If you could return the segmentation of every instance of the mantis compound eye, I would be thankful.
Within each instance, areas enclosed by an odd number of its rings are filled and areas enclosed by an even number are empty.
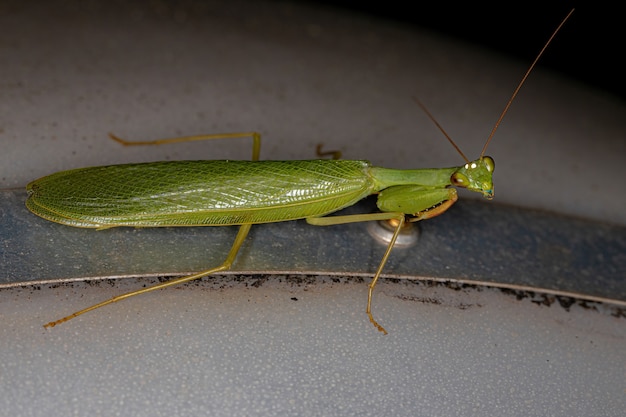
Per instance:
[[[495,162],[492,157],[486,156],[482,158],[482,159],[485,164],[486,167],[489,172],[493,173],[495,169]]]
[[[451,175],[450,182],[451,180],[452,185],[460,187],[467,187],[469,183],[467,176],[458,172],[455,172],[455,173]]]

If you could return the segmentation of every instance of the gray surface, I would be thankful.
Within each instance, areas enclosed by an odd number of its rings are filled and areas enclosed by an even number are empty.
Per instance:
[[[120,280],[118,286],[77,284],[38,290],[15,288],[1,293],[0,312],[4,325],[0,327],[1,408],[10,415],[124,415],[147,416],[195,415],[341,415],[450,416],[465,415],[618,416],[624,410],[624,319],[574,305],[568,311],[556,304],[550,307],[526,299],[518,300],[497,290],[448,289],[406,282],[381,284],[375,298],[375,313],[391,334],[382,337],[368,322],[363,312],[367,288],[363,282],[289,281],[279,278],[263,282],[247,277],[242,283],[213,279],[198,285],[140,297],[47,331],[41,328],[41,323],[79,307],[145,284],[146,280]]]
[[[624,228],[608,224],[626,224],[624,193],[616,193],[615,178],[625,178],[624,103],[538,70],[521,93],[488,152],[496,158],[496,201],[578,215],[607,223],[597,223],[489,204],[466,204],[424,224],[418,246],[394,253],[389,271],[408,277],[445,277],[444,282],[382,281],[375,294],[374,313],[391,334],[382,337],[363,314],[369,273],[380,259],[380,246],[363,234],[363,225],[314,229],[297,222],[255,228],[237,265],[240,270],[267,270],[274,261],[283,270],[349,272],[352,278],[299,275],[265,276],[229,275],[139,297],[89,314],[46,332],[40,325],[114,295],[153,283],[155,278],[41,284],[0,290],[0,409],[11,415],[532,415],[619,415],[624,409],[625,326],[623,316]],[[248,158],[248,142],[238,141],[157,148],[122,149],[105,138],[108,131],[137,140],[191,133],[258,130],[264,134],[263,158],[302,159],[313,157],[316,143],[343,150],[345,157],[397,168],[457,165],[460,159],[410,99],[417,93],[470,157],[476,154],[527,63],[510,63],[467,45],[450,43],[429,33],[286,3],[242,2],[161,2],[149,8],[113,2],[19,3],[5,4],[0,19],[3,28],[0,177],[2,188],[2,269],[5,286],[21,282],[135,274],[156,263],[158,275],[211,266],[211,244],[224,245],[233,229],[78,231],[30,217],[22,206],[23,186],[30,180],[64,168],[144,160],[198,158]],[[511,286],[513,290],[458,283],[467,278]],[[557,295],[565,291],[584,292],[577,300]],[[495,257],[468,256],[483,248]],[[550,291],[532,291],[515,285],[539,286]],[[357,246],[344,243],[353,232]],[[613,302],[595,302],[594,297],[612,298]],[[360,247],[358,259],[348,255]]]
[[[570,293],[582,298],[600,298],[626,302],[626,281],[623,274],[626,261],[626,228],[542,212],[471,200],[458,203],[446,215],[417,224],[418,241],[412,246],[394,251],[384,270],[387,276],[492,283],[513,288],[521,286],[543,289],[555,293]],[[1,192],[0,201],[4,246],[0,251],[0,260],[4,266],[0,276],[0,286],[97,278],[101,279],[145,275],[180,275],[217,266],[223,261],[231,246],[237,229],[232,227],[160,228],[147,229],[117,228],[100,231],[67,227],[35,217],[24,207],[25,191]],[[387,247],[373,239],[366,224],[356,224],[322,227],[309,226],[304,220],[254,226],[233,268],[237,271],[307,273],[344,273],[371,277]],[[342,213],[374,212],[376,208],[372,199]]]

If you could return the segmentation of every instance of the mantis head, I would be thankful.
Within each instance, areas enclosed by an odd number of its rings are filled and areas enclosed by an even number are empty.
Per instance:
[[[480,193],[487,199],[492,199],[494,195],[494,189],[492,179],[493,172],[495,168],[495,162],[490,156],[481,156],[480,158],[470,162],[468,162],[453,173],[449,179],[452,185]]]
[[[492,130],[485,143],[479,158],[470,162],[457,145],[436,120],[426,107],[417,98],[413,98],[417,103],[443,134],[466,162],[464,166],[461,167],[452,174],[450,180],[452,185],[464,188],[481,193],[486,199],[492,199],[494,194],[492,179],[493,172],[495,168],[494,160],[490,157],[485,155],[486,150],[499,126],[521,88],[548,46],[564,24],[569,18],[574,11],[572,8],[567,15],[561,22],[544,45],[520,81],[496,122]]]
[[[454,171],[450,178],[451,185],[480,193],[487,199],[492,199],[494,195],[494,189],[492,181],[492,177],[495,166],[493,158],[484,155],[488,145],[497,127],[506,111],[502,114],[490,136],[489,136],[481,153],[478,159],[470,161],[429,111],[424,104],[414,97],[416,102],[439,129],[450,143],[466,162],[465,164]]]

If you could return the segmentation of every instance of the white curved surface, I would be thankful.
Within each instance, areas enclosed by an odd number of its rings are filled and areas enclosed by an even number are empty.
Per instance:
[[[268,282],[259,288],[241,286],[221,291],[189,287],[147,295],[83,317],[47,332],[40,324],[140,284],[134,282],[119,282],[115,288],[77,284],[75,288],[7,289],[0,292],[0,409],[12,415],[450,415],[618,415],[624,408],[624,319],[575,307],[568,311],[515,300],[496,291],[459,292],[383,284],[377,290],[375,309],[391,334],[384,337],[374,330],[362,314],[367,289],[364,283],[301,285]],[[410,167],[457,165],[460,159],[410,99],[417,93],[468,155],[476,155],[527,63],[509,63],[466,45],[452,44],[428,33],[281,3],[201,3],[200,10],[188,5],[143,10],[128,4],[66,3],[8,7],[0,18],[4,33],[0,65],[2,69],[0,178],[4,187],[21,187],[36,177],[71,167],[170,158],[248,158],[240,142],[153,149],[122,149],[105,138],[108,131],[137,140],[192,133],[258,130],[264,134],[263,156],[275,159],[311,158],[318,142],[340,149],[348,159],[366,158],[385,166]],[[525,87],[488,152],[497,159],[497,200],[626,224],[623,193],[615,193],[614,178],[624,178],[624,104],[538,70]]]

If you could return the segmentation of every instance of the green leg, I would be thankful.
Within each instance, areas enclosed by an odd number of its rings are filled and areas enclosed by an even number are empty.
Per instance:
[[[261,137],[259,133],[255,132],[237,132],[235,133],[225,133],[189,136],[161,139],[149,141],[128,141],[109,133],[111,139],[125,146],[159,145],[195,141],[221,139],[241,138],[250,137],[253,139],[252,161],[259,161],[261,141]]]
[[[307,222],[312,225],[323,226],[367,221],[390,220],[395,220],[395,230],[376,272],[369,286],[367,306],[366,312],[371,323],[380,331],[387,335],[386,330],[375,320],[371,312],[371,307],[374,288],[390,255],[399,234],[406,220],[406,213],[411,213],[408,221],[413,222],[434,217],[441,214],[457,201],[457,194],[455,189],[449,188],[431,190],[416,186],[397,186],[385,190],[379,194],[378,206],[384,211],[380,213],[306,218]]]
[[[319,226],[323,226],[367,221],[390,220],[395,220],[397,223],[392,237],[372,280],[369,285],[367,306],[366,311],[370,321],[378,330],[387,335],[387,332],[374,318],[371,312],[371,306],[374,288],[390,255],[399,233],[403,226],[405,221],[405,215],[402,213],[394,213],[384,212],[382,213],[363,214],[340,216],[320,217],[308,218],[306,219],[309,224]]]
[[[110,299],[84,309],[58,320],[45,324],[44,327],[47,328],[53,327],[88,312],[99,308],[122,300],[134,296],[180,284],[204,277],[217,272],[229,270],[236,257],[239,250],[250,230],[252,224],[245,224],[240,227],[237,235],[228,255],[222,264],[214,268],[199,272],[195,274],[181,277],[150,287],[134,291],[114,297]]]
[[[117,296],[105,301],[81,310],[61,319],[45,324],[44,327],[48,328],[67,321],[88,312],[107,305],[141,294],[191,281],[218,272],[228,270],[234,261],[239,250],[250,230],[252,224],[245,224],[240,226],[238,233],[226,259],[222,264],[214,268],[196,273],[192,275],[182,277],[150,287]],[[119,143],[125,146],[148,145],[156,145],[178,143],[192,141],[236,138],[251,137],[253,141],[252,161],[259,160],[261,140],[260,134],[253,132],[246,132],[244,133],[237,133],[215,134],[191,136],[163,139],[148,141],[128,141],[120,138],[112,134],[109,134],[110,138]]]
[[[330,156],[332,160],[337,160],[341,159],[341,151],[337,150],[333,151],[323,151],[323,143],[322,145],[321,143],[317,145],[316,150],[316,155],[321,158],[323,157]]]

